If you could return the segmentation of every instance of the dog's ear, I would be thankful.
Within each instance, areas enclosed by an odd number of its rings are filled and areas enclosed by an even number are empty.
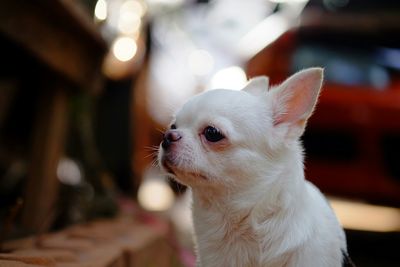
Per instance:
[[[258,76],[249,80],[249,81],[245,87],[242,90],[251,94],[258,96],[264,94],[266,95],[269,85],[269,80],[267,76]]]
[[[273,122],[275,127],[286,126],[288,127],[287,135],[296,138],[303,134],[308,118],[311,116],[317,101],[322,84],[323,78],[323,68],[310,68],[299,72],[290,77],[279,86],[269,91],[272,98],[273,112]]]

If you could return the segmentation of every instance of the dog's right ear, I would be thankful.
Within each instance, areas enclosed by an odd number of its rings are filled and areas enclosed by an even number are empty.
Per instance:
[[[266,76],[258,76],[249,80],[249,81],[245,87],[242,90],[249,93],[257,96],[262,95],[267,93],[269,85],[269,78]]]
[[[294,137],[296,138],[302,135],[308,119],[311,115],[315,107],[319,95],[323,80],[323,68],[309,68],[296,73],[289,78],[280,85],[270,90],[269,93],[273,100],[273,116],[274,126],[283,128],[287,128],[288,136]]]

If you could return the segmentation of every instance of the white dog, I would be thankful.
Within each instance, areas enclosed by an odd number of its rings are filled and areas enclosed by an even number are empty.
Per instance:
[[[323,79],[323,70],[319,68],[311,68],[297,73],[278,86],[268,89],[268,79],[264,77],[253,78],[241,91],[220,89],[209,91],[194,97],[187,102],[176,115],[169,130],[165,134],[159,152],[159,161],[162,168],[172,177],[183,184],[191,187],[193,196],[193,215],[198,261],[198,266],[207,267],[247,267],[254,266],[283,267],[339,267],[345,262],[347,253],[345,236],[344,232],[325,198],[315,186],[305,180],[303,166],[303,151],[299,139],[316,104]]]

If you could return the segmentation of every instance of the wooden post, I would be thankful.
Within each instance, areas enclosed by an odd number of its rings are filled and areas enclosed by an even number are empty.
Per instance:
[[[66,90],[58,82],[53,83],[49,82],[44,90],[40,90],[42,95],[37,108],[36,121],[34,128],[32,147],[26,190],[22,220],[23,226],[29,230],[36,232],[41,231],[46,231],[53,219],[55,211],[59,186],[59,182],[56,175],[57,166],[63,152],[65,140],[67,125],[68,98]],[[50,88],[50,84],[55,85]]]

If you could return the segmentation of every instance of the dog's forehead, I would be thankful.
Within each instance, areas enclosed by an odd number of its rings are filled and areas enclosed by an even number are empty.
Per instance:
[[[257,101],[255,97],[245,92],[223,89],[215,89],[198,95],[193,97],[183,106],[176,116],[177,119],[184,123],[195,123],[195,121],[217,119],[222,117],[226,118],[235,119],[235,117],[241,117],[245,116],[245,113],[250,112],[249,108],[255,105]]]
[[[247,105],[251,105],[254,100],[254,97],[244,92],[225,89],[215,89],[198,95],[192,98],[184,105],[183,109],[190,111],[203,110],[206,108],[214,112],[225,112],[234,108],[241,108]]]

